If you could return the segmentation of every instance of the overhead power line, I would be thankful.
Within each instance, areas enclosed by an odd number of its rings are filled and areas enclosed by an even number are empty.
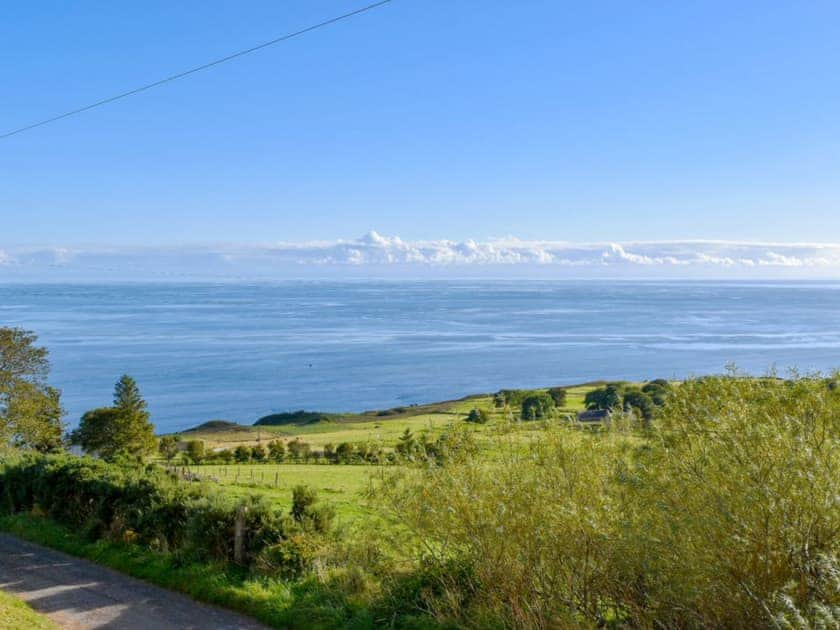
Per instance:
[[[391,2],[391,0],[382,0],[355,10],[326,20],[294,32],[283,35],[250,48],[239,51],[201,65],[119,94],[101,100],[79,108],[10,131],[0,135],[0,140],[61,120],[165,84],[224,63],[271,46],[375,9]]]

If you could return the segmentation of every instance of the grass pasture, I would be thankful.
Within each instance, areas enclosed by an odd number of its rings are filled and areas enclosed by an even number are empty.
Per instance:
[[[214,478],[226,494],[237,498],[256,494],[268,498],[276,508],[286,511],[291,506],[292,490],[296,485],[306,485],[317,491],[320,500],[334,507],[339,524],[352,526],[370,515],[364,504],[364,493],[368,489],[372,475],[378,474],[379,467],[367,465],[318,464],[208,464],[189,467],[203,478]]]

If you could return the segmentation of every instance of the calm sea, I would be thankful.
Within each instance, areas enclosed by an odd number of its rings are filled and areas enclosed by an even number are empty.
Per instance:
[[[259,415],[286,410],[356,411],[446,399],[504,388],[576,383],[596,379],[645,379],[721,372],[729,361],[758,374],[772,367],[827,370],[840,366],[840,284],[531,282],[453,281],[445,282],[294,282],[267,284],[0,285],[0,323],[34,330],[52,354],[52,383],[61,389],[71,425],[88,408],[109,404],[113,382],[124,372],[137,378],[160,431],[180,429],[217,417],[251,424]]]

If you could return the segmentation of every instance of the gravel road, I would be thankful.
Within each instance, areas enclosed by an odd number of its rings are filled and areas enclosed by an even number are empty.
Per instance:
[[[27,542],[7,534],[0,533],[0,589],[28,602],[33,609],[46,615],[62,627],[74,629],[101,628],[137,630],[178,629],[252,629],[265,628],[257,622],[235,613],[193,601],[187,597],[121,574],[96,564]]]

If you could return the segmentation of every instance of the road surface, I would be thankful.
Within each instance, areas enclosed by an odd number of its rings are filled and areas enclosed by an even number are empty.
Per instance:
[[[64,628],[76,629],[99,628],[135,630],[192,629],[231,629],[254,630],[265,627],[254,621],[235,613],[193,601],[187,597],[124,575],[93,563],[27,542],[0,532],[0,589],[25,601],[35,610],[47,616]]]

